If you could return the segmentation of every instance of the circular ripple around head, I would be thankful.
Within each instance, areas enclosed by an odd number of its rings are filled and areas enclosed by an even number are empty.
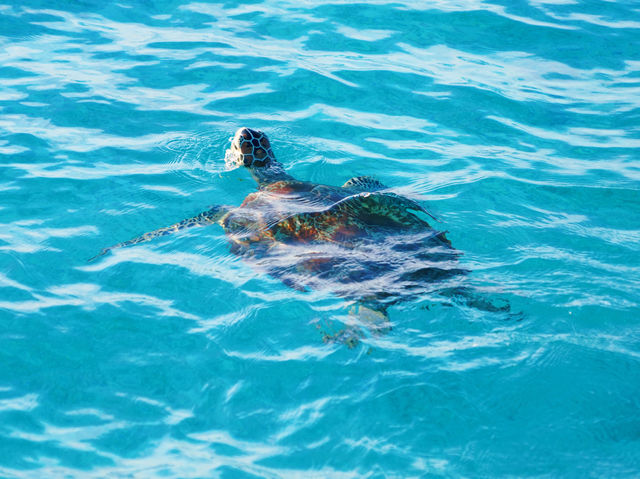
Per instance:
[[[212,175],[223,173],[225,167],[224,160],[224,153],[229,141],[228,135],[218,134],[197,134],[174,138],[160,147],[174,155],[169,164],[169,170],[194,183],[204,183],[210,181]]]

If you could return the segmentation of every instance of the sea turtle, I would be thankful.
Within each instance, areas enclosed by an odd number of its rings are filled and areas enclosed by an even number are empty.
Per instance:
[[[425,292],[435,291],[485,310],[504,310],[460,287],[459,278],[468,272],[458,265],[459,251],[455,250],[443,232],[432,228],[426,219],[434,217],[416,202],[392,192],[378,180],[365,176],[354,177],[339,187],[297,180],[290,176],[276,159],[267,135],[263,132],[244,127],[237,130],[225,157],[227,168],[246,167],[257,183],[259,190],[248,195],[239,207],[217,206],[173,225],[153,231],[103,250],[99,256],[115,248],[137,244],[190,227],[217,224],[222,226],[231,244],[231,251],[297,290],[327,289],[353,302],[355,314],[368,324],[369,330],[378,331],[388,330],[389,324],[386,311],[389,305]],[[342,339],[349,343],[354,337],[352,332],[327,335],[325,339]]]

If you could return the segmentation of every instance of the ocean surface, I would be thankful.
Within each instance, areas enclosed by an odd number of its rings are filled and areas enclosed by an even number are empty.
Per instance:
[[[0,478],[181,478],[640,477],[640,2],[620,0],[412,1],[277,0],[217,3],[181,1],[0,1]],[[239,205],[257,186],[245,169],[225,170],[224,157],[231,135],[243,125],[267,132],[277,159],[297,179],[338,186],[354,176],[370,175],[431,211],[458,251],[467,286],[490,300],[509,302],[511,314],[492,312],[425,293],[390,306],[391,331],[363,335],[356,346],[323,341],[322,329],[354,324],[353,305],[330,290],[297,291],[233,254],[222,227],[192,228],[88,260],[104,248],[195,215],[214,205]]]

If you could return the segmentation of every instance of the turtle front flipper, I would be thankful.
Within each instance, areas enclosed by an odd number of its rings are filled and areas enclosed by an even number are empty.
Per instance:
[[[349,229],[358,225],[365,230],[382,226],[393,227],[416,227],[420,228],[431,227],[426,221],[419,217],[416,213],[423,213],[433,218],[432,214],[415,202],[390,192],[364,192],[349,196],[336,202],[326,209],[314,212],[294,214],[270,226],[272,231],[283,236],[291,235],[294,230],[298,236],[306,234],[313,235],[324,240],[331,241],[334,235],[347,234]],[[438,232],[439,237],[444,242],[449,244],[443,232]],[[359,234],[365,231],[352,232],[349,234]]]
[[[214,207],[191,218],[186,219],[170,226],[151,231],[130,240],[105,248],[97,255],[87,260],[90,262],[116,248],[125,247],[152,240],[158,237],[168,235],[190,227],[207,226],[216,223],[227,214],[230,208],[223,206],[214,206]]]
[[[354,177],[350,179],[342,185],[343,188],[347,188],[362,192],[372,192],[382,190],[388,187],[382,183],[378,180],[372,177],[368,176],[360,176],[358,177]]]

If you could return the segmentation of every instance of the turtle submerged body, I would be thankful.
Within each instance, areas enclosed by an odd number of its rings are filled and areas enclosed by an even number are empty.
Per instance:
[[[258,191],[249,194],[239,207],[217,206],[194,217],[103,250],[103,254],[116,247],[132,245],[193,226],[204,226],[216,223],[222,226],[231,244],[231,251],[287,285],[300,290],[328,290],[355,303],[360,311],[365,311],[374,330],[387,322],[386,310],[389,305],[429,292],[436,291],[471,302],[471,295],[459,287],[459,277],[467,272],[458,265],[459,252],[454,249],[444,233],[433,229],[426,219],[432,216],[415,202],[388,191],[384,185],[369,177],[353,178],[340,187],[318,184],[296,180],[288,174],[274,156],[267,136],[262,132],[246,128],[239,128],[224,159],[228,168],[246,167],[258,184]],[[486,302],[484,309],[504,310]]]
[[[408,297],[412,291],[425,290],[432,282],[465,273],[457,265],[458,252],[453,249],[443,233],[431,229],[426,221],[417,216],[419,205],[390,193],[353,191],[349,188],[333,188],[301,182],[279,181],[268,185],[247,197],[241,206],[227,213],[220,221],[232,245],[230,250],[296,289],[330,290],[343,297],[363,303],[379,311],[384,311],[389,304]]]

